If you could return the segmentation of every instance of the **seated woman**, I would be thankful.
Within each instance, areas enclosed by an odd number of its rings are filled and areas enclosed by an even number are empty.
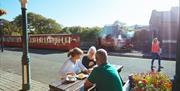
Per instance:
[[[87,69],[91,68],[96,65],[95,58],[96,48],[93,46],[91,46],[88,51],[87,55],[85,55],[82,59],[82,63]]]
[[[67,61],[65,61],[65,62],[62,66],[59,71],[59,73],[61,77],[62,78],[66,76],[68,74],[76,74],[82,71],[82,72],[86,73],[90,73],[89,72],[84,65],[83,66],[80,60],[80,58],[83,53],[83,51],[79,48],[75,47],[77,48],[71,49],[68,53],[68,57],[69,57]]]

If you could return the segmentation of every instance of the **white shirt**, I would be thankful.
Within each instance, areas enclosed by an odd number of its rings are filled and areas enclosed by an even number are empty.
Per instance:
[[[77,60],[76,63],[74,63],[69,59],[66,61],[65,62],[61,67],[59,71],[59,75],[61,76],[65,76],[67,72],[78,73],[82,71],[83,71],[87,70],[85,66],[84,66],[80,60]]]

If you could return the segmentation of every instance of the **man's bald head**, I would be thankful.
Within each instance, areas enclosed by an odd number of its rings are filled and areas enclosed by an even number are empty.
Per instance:
[[[108,59],[107,51],[103,49],[99,49],[98,51],[97,49],[96,55],[96,59],[97,65],[100,65],[104,63],[107,63],[107,57]]]

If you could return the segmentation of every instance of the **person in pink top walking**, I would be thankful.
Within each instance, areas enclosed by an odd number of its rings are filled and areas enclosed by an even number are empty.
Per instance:
[[[164,68],[161,66],[161,56],[160,58],[161,49],[159,45],[160,44],[158,40],[158,38],[154,38],[152,42],[151,50],[152,54],[152,60],[151,65],[151,69],[152,69],[156,67],[153,65],[155,59],[158,59],[158,65],[159,63],[158,69]]]

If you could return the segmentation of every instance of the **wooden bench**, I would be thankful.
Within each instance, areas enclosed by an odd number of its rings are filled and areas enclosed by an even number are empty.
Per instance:
[[[84,85],[84,83],[86,79],[82,80],[78,80],[72,83],[65,83],[61,80],[58,80],[54,81],[50,84],[49,85],[50,90],[48,91],[79,91]],[[113,65],[117,70],[119,74],[122,70],[123,66],[121,65]],[[95,85],[89,89],[88,90],[88,91],[92,91],[95,87]],[[120,75],[121,81],[122,79]]]

